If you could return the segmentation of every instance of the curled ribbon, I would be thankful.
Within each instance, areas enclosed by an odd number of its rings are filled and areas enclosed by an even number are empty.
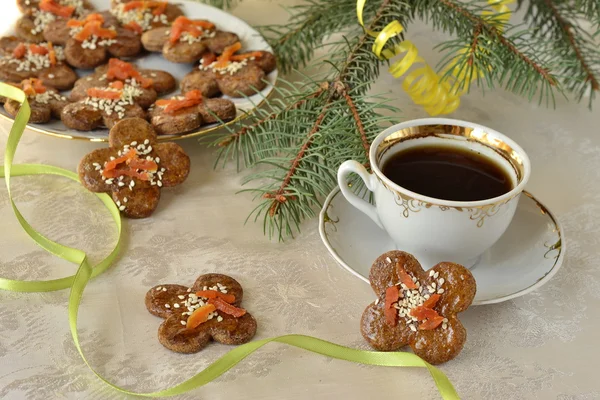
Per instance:
[[[363,16],[363,10],[367,0],[357,0],[357,16],[359,23],[371,37],[375,38],[372,49],[373,53],[379,58],[387,60],[402,55],[401,59],[392,63],[388,70],[394,78],[399,78],[406,74],[411,67],[417,67],[405,76],[402,86],[406,93],[410,96],[414,103],[422,106],[428,114],[432,116],[452,113],[460,106],[460,96],[468,91],[468,84],[461,91],[454,84],[461,80],[469,80],[469,83],[482,74],[474,65],[471,74],[467,77],[467,71],[459,70],[455,65],[451,67],[451,79],[441,79],[435,71],[418,54],[418,49],[411,41],[405,40],[398,44],[394,44],[392,48],[385,48],[386,43],[392,38],[400,34],[405,28],[396,20],[391,22],[378,33],[365,27]],[[501,31],[512,15],[508,5],[516,0],[487,0],[494,11],[484,11],[482,15],[499,14],[495,22],[496,27]],[[470,51],[468,46],[458,54]]]
[[[86,253],[81,250],[65,246],[46,238],[34,229],[23,217],[14,203],[11,192],[11,176],[42,175],[59,175],[78,182],[78,175],[70,171],[50,166],[25,164],[12,165],[17,146],[27,124],[31,111],[25,94],[17,88],[0,82],[0,95],[21,102],[21,107],[10,132],[5,151],[5,162],[0,174],[5,180],[11,206],[21,226],[36,243],[49,252],[63,259],[79,265],[77,272],[74,276],[51,281],[20,281],[0,278],[0,289],[21,292],[34,292],[56,290],[70,287],[68,307],[69,324],[74,344],[84,362],[97,377],[112,388],[124,394],[146,397],[164,397],[182,394],[211,382],[235,366],[245,358],[265,345],[272,342],[282,343],[314,353],[341,360],[368,365],[395,367],[415,367],[426,368],[432,377],[442,398],[446,400],[455,400],[460,399],[448,378],[438,369],[411,353],[364,351],[345,347],[313,337],[293,334],[249,342],[233,349],[191,378],[175,386],[155,392],[141,393],[130,391],[112,383],[97,372],[91,365],[85,356],[79,340],[77,327],[78,313],[84,290],[91,279],[106,270],[115,260],[119,250],[121,238],[121,224],[120,213],[110,196],[103,194],[95,194],[110,211],[117,226],[118,240],[111,254],[94,267],[88,263]]]

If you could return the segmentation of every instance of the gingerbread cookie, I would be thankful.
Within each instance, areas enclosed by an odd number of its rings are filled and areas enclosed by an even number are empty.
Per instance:
[[[90,11],[94,8],[85,0],[17,0],[17,5],[24,14],[17,22],[15,27],[16,35],[20,38],[25,41],[36,43],[44,41],[44,37],[43,32],[48,25],[56,21],[66,21],[66,19],[73,17],[80,17],[85,13]]]
[[[172,187],[183,183],[189,174],[190,160],[182,148],[174,143],[157,143],[157,134],[148,122],[139,118],[128,118],[117,123],[109,132],[109,147],[95,150],[84,157],[78,167],[79,178],[84,187],[93,192],[111,193],[113,199],[121,212],[126,216],[132,218],[144,218],[150,216],[158,206],[161,189],[165,187]]]
[[[70,104],[64,108],[61,114],[61,119],[64,125],[69,128],[81,131],[89,131],[103,127],[110,129],[119,121],[125,118],[139,118],[146,119],[146,113],[143,107],[138,104],[139,100],[148,102],[148,97],[151,92],[140,87],[120,81],[113,81],[108,86],[87,88],[85,92],[86,96],[84,99]]]
[[[212,99],[204,98],[199,90],[187,92],[185,95],[176,96],[169,99],[160,99],[155,104],[148,112],[151,123],[159,134],[174,134],[186,132],[198,128],[203,125],[217,122],[233,120],[236,116],[237,112],[234,104],[230,100],[224,99]]]
[[[66,61],[71,65],[78,68],[88,69],[96,67],[106,62],[109,57],[125,58],[137,55],[142,49],[139,35],[132,31],[121,27],[117,19],[107,11],[100,13],[91,13],[80,19],[72,19],[52,22],[44,29],[44,36],[46,40],[65,46],[65,53]]]
[[[274,55],[265,51],[256,51],[236,54],[243,46],[238,42],[231,46],[227,47],[219,57],[213,53],[205,53],[199,67],[184,77],[181,83],[181,88],[184,93],[191,90],[200,90],[205,97],[212,97],[221,93],[233,97],[241,97],[255,94],[266,87],[265,76],[276,68],[276,63]]]
[[[466,340],[466,330],[459,320],[457,314],[467,309],[473,301],[476,291],[476,283],[470,271],[461,265],[448,262],[442,262],[425,272],[418,261],[410,254],[400,251],[390,251],[377,258],[371,268],[369,278],[372,287],[377,296],[377,300],[366,308],[361,318],[361,331],[363,336],[374,349],[385,351],[395,351],[408,344],[416,354],[431,364],[438,364],[451,360],[459,354]]]
[[[257,322],[248,312],[240,307],[243,296],[243,290],[240,284],[234,279],[228,276],[220,274],[206,274],[200,276],[191,288],[180,285],[169,284],[156,286],[149,290],[145,297],[145,304],[150,313],[166,320],[159,326],[158,335],[160,343],[168,349],[180,353],[195,353],[206,347],[211,340],[224,344],[233,345],[240,345],[248,342],[254,337],[257,327]]]
[[[27,96],[31,111],[29,122],[34,123],[47,123],[53,118],[60,119],[61,113],[65,106],[69,104],[69,101],[55,90],[44,86],[41,80],[34,78],[23,80],[18,86]],[[14,100],[9,99],[4,102],[4,108],[9,115],[15,117],[20,109],[20,103]]]
[[[162,52],[163,56],[168,60],[177,63],[193,63],[199,60],[206,51],[210,51],[219,54],[223,52],[226,47],[240,40],[237,35],[230,32],[218,31],[212,22],[204,20],[193,20],[180,16],[173,22],[172,26],[153,29],[146,32],[142,35],[142,43],[145,49],[152,52]]]
[[[59,46],[55,46],[50,42],[37,44],[21,42],[20,40],[14,37],[5,37],[0,40],[0,53],[3,55],[0,58],[0,81],[18,83],[26,79],[33,78],[37,78],[41,80],[44,85],[59,90],[67,90],[72,88],[78,77],[71,67],[64,63],[65,58],[63,48]]]
[[[183,15],[183,12],[179,6],[165,1],[144,1],[135,0],[131,1],[117,2],[112,3],[111,12],[123,26],[124,28],[129,29],[141,35],[148,30],[169,25],[178,17]]]
[[[113,87],[115,82],[120,81],[125,85],[131,86],[134,90],[131,91],[132,96],[131,100],[136,104],[145,109],[151,106],[156,100],[158,96],[173,91],[176,87],[176,79],[169,73],[164,71],[143,69],[138,69],[135,65],[112,57],[107,64],[96,68],[94,73],[82,78],[77,81],[70,95],[71,100],[76,101],[86,100],[84,99],[89,96],[89,90],[93,88],[102,89],[109,89],[112,83]]]

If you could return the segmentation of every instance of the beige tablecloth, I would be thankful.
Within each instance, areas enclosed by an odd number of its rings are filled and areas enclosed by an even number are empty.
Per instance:
[[[235,276],[246,288],[245,305],[259,321],[258,339],[289,333],[304,333],[353,347],[366,348],[357,326],[361,313],[374,296],[369,287],[339,267],[320,242],[316,218],[304,224],[302,234],[285,244],[273,243],[263,237],[261,224],[242,224],[254,205],[249,194],[237,194],[242,177],[231,168],[213,170],[214,154],[192,139],[181,142],[192,158],[192,173],[184,185],[164,191],[159,210],[150,219],[125,222],[125,244],[120,260],[108,272],[94,280],[86,290],[80,314],[80,333],[85,351],[94,367],[114,383],[139,392],[162,389],[193,375],[228,350],[224,345],[212,345],[198,355],[179,355],[166,350],[157,342],[156,333],[160,320],[147,313],[143,300],[148,287],[161,283],[191,284],[199,274],[216,271]],[[531,105],[509,93],[497,92],[464,96],[460,110],[451,116],[487,125],[511,136],[527,150],[533,163],[533,174],[528,189],[557,214],[565,229],[568,250],[563,268],[548,284],[531,294],[501,304],[471,308],[461,317],[470,335],[461,356],[442,367],[464,399],[599,399],[597,335],[600,300],[600,228],[596,218],[600,210],[600,113],[558,97],[556,110]],[[125,398],[102,383],[84,365],[72,343],[67,322],[67,291],[41,294],[0,293],[0,399],[116,399]],[[260,350],[218,380],[181,398],[226,399],[361,399],[438,398],[432,380],[424,370],[367,367],[329,359],[274,343]],[[94,261],[105,255],[115,240],[114,229],[109,214],[94,197],[73,183],[53,177],[15,178],[14,183],[15,199],[28,220],[47,236],[88,251]],[[73,273],[73,266],[53,258],[32,243],[20,229],[9,207],[6,190],[0,187],[0,276],[22,279],[46,279]],[[16,162],[36,162],[74,169],[82,155],[101,145],[53,138],[27,131],[17,153]],[[253,24],[285,21],[286,13],[269,2],[247,0],[233,12]],[[393,91],[405,119],[424,117],[424,112],[409,101],[397,82],[384,72],[374,88],[374,92]],[[424,26],[411,26],[410,36],[433,65],[440,57],[430,49],[441,38]],[[4,149],[9,125],[1,124],[0,145]]]

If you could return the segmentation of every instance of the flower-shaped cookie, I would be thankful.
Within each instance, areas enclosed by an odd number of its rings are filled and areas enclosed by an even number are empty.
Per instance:
[[[215,26],[212,22],[205,20],[193,20],[180,16],[173,22],[172,26],[152,29],[146,32],[142,35],[142,43],[145,49],[152,52],[161,52],[167,60],[178,63],[192,63],[198,61],[207,50],[219,54],[223,52],[226,47],[235,43],[240,40],[237,35],[233,33],[216,30]]]
[[[184,93],[191,90],[200,90],[205,97],[213,97],[221,93],[233,97],[241,97],[253,95],[266,87],[265,76],[276,68],[276,63],[274,55],[265,51],[256,51],[236,54],[243,46],[238,42],[226,48],[220,56],[213,53],[204,53],[199,67],[184,77],[181,83],[181,88]]]
[[[149,1],[130,0],[126,1],[112,2],[111,13],[117,18],[124,28],[132,30],[140,35],[148,30],[169,25],[178,17],[183,15],[183,12],[179,6],[165,1]]]
[[[114,82],[121,81],[125,85],[132,86],[132,101],[145,109],[151,106],[156,100],[158,96],[173,91],[176,87],[176,80],[169,72],[157,70],[138,69],[135,65],[112,57],[107,64],[96,68],[95,72],[76,81],[73,89],[70,95],[71,101],[80,101],[89,96],[88,91],[93,88],[102,89],[109,89],[112,83],[114,87]]]
[[[46,27],[51,23],[57,21],[66,21],[66,19],[73,17],[79,17],[93,9],[87,0],[17,0],[17,5],[24,14],[17,22],[15,29],[17,36],[26,41],[36,43],[44,41],[43,33]]]
[[[200,276],[191,288],[181,285],[169,284],[156,286],[149,290],[145,297],[145,303],[148,311],[152,314],[165,319],[158,329],[158,337],[161,344],[170,350],[181,353],[195,353],[206,347],[211,340],[224,344],[235,345],[246,343],[254,337],[257,327],[257,322],[246,310],[239,308],[243,297],[243,290],[240,284],[234,279],[228,276],[220,274],[206,274]]]
[[[232,120],[236,117],[237,113],[235,106],[229,99],[215,99],[203,98],[202,94],[197,90],[188,92],[182,96],[176,96],[169,99],[160,99],[155,104],[148,112],[150,121],[158,134],[176,134],[190,131],[203,125],[223,121],[228,121]]]
[[[48,41],[65,46],[65,57],[67,62],[77,68],[90,69],[105,63],[110,56],[121,58],[133,57],[139,53],[142,49],[140,38],[138,34],[121,26],[116,18],[107,11],[100,13],[91,13],[80,19],[58,20],[49,24],[44,31],[44,38]]]
[[[459,320],[457,314],[467,309],[471,304],[476,292],[476,282],[468,268],[449,262],[442,262],[425,272],[413,255],[400,251],[389,251],[376,259],[371,269],[369,277],[371,285],[378,298],[365,309],[361,321],[361,331],[363,336],[375,350],[394,351],[408,344],[416,354],[431,364],[438,364],[451,360],[459,354],[466,340],[466,330]]]
[[[83,131],[90,131],[103,126],[111,129],[116,123],[125,118],[139,118],[146,119],[146,112],[138,102],[148,97],[148,91],[130,84],[126,84],[121,81],[115,81],[110,83],[108,87],[97,88],[93,87],[86,90],[87,96],[82,100],[70,104],[64,108],[61,114],[61,119],[65,126],[72,129]]]
[[[59,46],[54,46],[51,42],[36,44],[23,42],[15,37],[8,36],[0,39],[0,52],[2,56],[0,59],[0,81],[18,83],[25,79],[34,78],[40,79],[44,85],[60,90],[67,90],[72,88],[74,83],[77,79],[77,75],[67,64],[63,62],[65,58],[63,48]]]
[[[24,91],[27,96],[31,110],[31,114],[29,122],[34,123],[47,123],[53,118],[60,119],[61,113],[65,106],[69,104],[69,101],[55,90],[44,86],[41,80],[32,77],[31,79],[23,80],[18,86]],[[8,114],[15,117],[20,109],[20,103],[14,100],[7,99],[4,105],[4,107]]]
[[[126,216],[132,218],[144,218],[150,216],[158,206],[161,188],[179,185],[187,178],[190,168],[190,159],[179,145],[172,143],[157,143],[157,134],[148,122],[139,118],[128,118],[117,123],[109,132],[109,147],[95,150],[83,157],[78,167],[78,172],[81,183],[90,191],[111,193],[113,199],[121,212]]]

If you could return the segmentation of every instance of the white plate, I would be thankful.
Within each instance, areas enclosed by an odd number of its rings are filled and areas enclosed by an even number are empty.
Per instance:
[[[528,193],[524,192],[520,199],[514,218],[506,232],[496,244],[482,255],[481,259],[471,270],[477,282],[477,292],[473,304],[478,305],[497,303],[527,294],[543,285],[557,272],[563,261],[565,250],[565,243],[561,226],[549,210]],[[376,258],[385,252],[396,248],[387,233],[374,224],[372,220],[348,203],[337,187],[327,198],[320,214],[319,230],[322,239],[328,250],[340,265],[360,279],[368,283],[368,276],[371,265]],[[432,266],[423,266],[426,270]]]
[[[273,53],[273,50],[263,37],[254,29],[244,21],[226,12],[211,6],[197,2],[182,0],[173,1],[179,5],[187,17],[207,19],[216,24],[218,30],[235,32],[240,38],[244,50],[265,50]],[[81,139],[93,141],[107,141],[108,135],[108,129],[99,129],[87,132],[72,130],[65,127],[61,121],[55,120],[47,124],[29,124],[28,127],[34,131],[70,139]],[[167,61],[158,53],[145,53],[134,61],[140,68],[156,69],[168,71],[179,81],[194,68],[192,64],[178,64]],[[232,100],[238,109],[237,119],[243,117],[244,113],[250,112],[258,105],[271,93],[277,79],[278,71],[274,70],[266,77],[269,83],[261,92],[248,98],[231,98],[223,96]],[[218,128],[220,124],[211,124],[194,131],[176,135],[161,135],[158,139],[169,140],[200,135]],[[108,9],[110,4],[110,0],[90,0],[95,8],[100,11]],[[14,34],[13,27],[6,24],[1,36]],[[78,70],[77,72],[80,77],[90,74],[92,70]],[[0,117],[12,119],[0,106]],[[167,95],[168,98],[178,92],[174,92]]]

